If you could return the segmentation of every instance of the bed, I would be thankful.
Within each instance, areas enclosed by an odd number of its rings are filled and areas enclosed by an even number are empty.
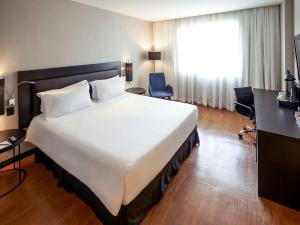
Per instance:
[[[193,146],[199,142],[197,131],[198,112],[196,106],[136,95],[128,93],[103,103],[95,104],[88,108],[48,122],[40,112],[40,100],[36,96],[37,92],[63,87],[82,80],[90,81],[110,78],[120,74],[120,62],[88,65],[19,72],[18,81],[35,81],[35,85],[19,86],[19,124],[21,128],[28,127],[27,140],[36,145],[36,161],[45,164],[58,180],[58,185],[69,191],[73,191],[91,207],[102,222],[106,225],[140,224],[147,211],[161,198],[167,186],[183,160],[189,155]]]

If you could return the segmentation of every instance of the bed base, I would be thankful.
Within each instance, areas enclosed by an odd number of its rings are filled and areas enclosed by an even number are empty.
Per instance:
[[[132,201],[126,206],[122,206],[117,216],[113,216],[93,192],[84,184],[75,177],[69,173],[40,150],[36,149],[35,159],[36,163],[43,163],[48,170],[52,171],[53,175],[57,178],[57,185],[64,188],[67,192],[73,192],[92,208],[96,215],[104,225],[139,225],[151,207],[157,203],[162,197],[172,179],[178,170],[183,161],[189,156],[194,145],[199,144],[199,139],[197,129],[196,127],[164,168],[152,181],[149,185],[145,187],[141,193]]]

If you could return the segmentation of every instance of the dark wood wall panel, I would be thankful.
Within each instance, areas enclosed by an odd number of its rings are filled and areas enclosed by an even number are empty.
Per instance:
[[[112,62],[95,64],[55,68],[41,69],[36,70],[22,71],[18,72],[18,82],[27,81],[34,81],[38,84],[43,84],[43,89],[37,91],[44,91],[52,89],[59,88],[75,83],[81,80],[86,80],[90,81],[98,79],[105,79],[110,78],[117,75],[121,75],[121,64],[121,61]],[[18,107],[19,128],[24,128],[28,127],[33,117],[39,114],[39,106],[40,102],[36,95],[36,89],[35,85],[26,84],[18,86]]]

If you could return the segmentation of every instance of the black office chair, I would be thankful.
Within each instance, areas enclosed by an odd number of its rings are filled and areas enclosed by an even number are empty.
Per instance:
[[[234,89],[236,96],[237,101],[235,103],[235,111],[243,116],[244,116],[254,121],[253,123],[255,126],[255,116],[254,99],[253,92],[251,87],[244,87],[240,88],[234,88]],[[240,139],[241,138],[243,137],[243,133],[256,132],[256,127],[243,126],[238,135]]]

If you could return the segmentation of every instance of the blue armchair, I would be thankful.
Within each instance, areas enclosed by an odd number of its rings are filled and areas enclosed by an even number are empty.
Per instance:
[[[151,97],[162,98],[167,98],[170,100],[173,95],[173,90],[172,86],[166,84],[165,75],[164,73],[150,73],[149,78],[149,94]]]

